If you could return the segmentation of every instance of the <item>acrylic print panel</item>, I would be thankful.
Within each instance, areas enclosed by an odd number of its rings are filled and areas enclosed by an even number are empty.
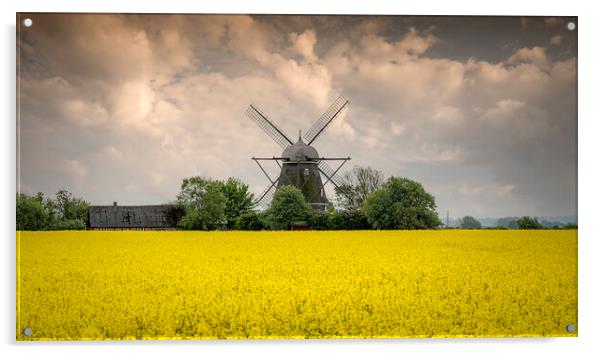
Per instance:
[[[305,16],[78,14],[22,13],[17,15],[18,164],[17,209],[17,340],[232,339],[577,336],[577,313],[576,102],[577,18],[566,17]]]

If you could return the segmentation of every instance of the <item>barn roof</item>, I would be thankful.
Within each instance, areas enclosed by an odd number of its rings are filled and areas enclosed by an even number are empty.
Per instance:
[[[175,228],[175,222],[169,213],[174,209],[175,205],[153,205],[131,206],[120,206],[115,205],[111,206],[90,206],[88,211],[89,225],[90,228]]]

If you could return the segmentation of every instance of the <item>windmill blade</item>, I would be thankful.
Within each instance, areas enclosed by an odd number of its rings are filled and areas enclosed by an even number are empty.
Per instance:
[[[350,103],[345,97],[341,95],[334,102],[328,109],[312,126],[304,135],[305,141],[306,139],[308,145],[311,145],[316,139],[336,117],[340,116],[342,111]]]
[[[262,112],[258,108],[251,104],[244,113],[259,126],[263,130],[279,145],[283,148],[293,144],[292,140],[279,128]]]
[[[342,178],[337,175],[336,174],[340,168],[344,165],[347,160],[344,160],[338,168],[334,170],[323,160],[318,163],[318,168],[322,174],[326,177],[327,181],[323,184],[322,191],[328,182],[330,182],[335,186],[335,190],[339,189],[338,190],[348,198],[352,200],[352,196],[347,193],[345,189],[341,189],[341,186],[344,186],[345,182]]]
[[[261,193],[260,197],[255,200],[254,202],[255,206],[256,206],[263,210],[264,209],[268,206],[271,201],[272,198],[275,191],[274,184],[275,183],[272,183]]]
[[[343,185],[344,181],[343,182],[342,178],[337,175],[336,176],[336,171],[327,163],[323,160],[321,160],[318,164],[318,166],[322,173],[327,177],[327,181],[325,184],[329,181],[333,182],[333,184],[337,187]]]

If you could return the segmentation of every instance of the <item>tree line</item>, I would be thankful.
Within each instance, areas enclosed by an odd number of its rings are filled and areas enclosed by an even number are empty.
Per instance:
[[[87,219],[89,203],[80,198],[76,198],[69,192],[65,190],[60,190],[56,193],[55,198],[45,197],[43,193],[38,193],[33,196],[29,196],[23,193],[17,193],[16,198],[16,230],[71,230],[85,229]]]
[[[491,229],[577,229],[578,227],[576,223],[568,223],[564,224],[560,223],[552,223],[544,221],[540,221],[537,217],[525,216],[520,217],[505,217],[499,219],[494,227],[487,227]],[[464,229],[481,229],[482,227],[481,223],[475,218],[471,216],[466,216],[458,220],[458,227]]]
[[[213,180],[200,177],[192,177],[183,180],[180,192],[177,197],[177,206],[184,211],[184,216],[178,223],[178,227],[187,230],[210,230],[223,229],[246,230],[284,230],[296,228],[304,228],[318,230],[402,229],[427,229],[439,227],[441,223],[436,212],[435,198],[426,191],[420,183],[406,178],[392,177],[386,180],[380,171],[367,167],[356,167],[343,176],[340,184],[335,190],[335,200],[329,204],[325,212],[319,212],[311,208],[300,190],[294,186],[282,186],[276,190],[270,203],[266,210],[260,211],[255,209],[253,194],[249,192],[248,186],[239,180],[231,178],[226,181]]]
[[[418,182],[407,178],[391,176],[386,180],[382,172],[368,167],[357,166],[342,176],[335,190],[335,195],[325,211],[318,212],[310,207],[300,190],[294,186],[282,186],[275,191],[271,202],[265,210],[257,210],[254,194],[250,192],[249,186],[238,179],[216,180],[196,176],[184,179],[174,202],[176,214],[180,216],[176,228],[184,230],[284,230],[298,228],[320,230],[411,229],[434,229],[443,225],[436,212],[435,198]],[[89,203],[65,190],[61,190],[52,198],[47,198],[41,193],[31,196],[18,192],[16,200],[17,230],[86,229]],[[526,216],[519,218],[501,218],[495,228],[540,229],[549,226],[532,217]],[[466,216],[458,222],[460,228],[471,229],[481,228],[481,223],[472,216]],[[577,224],[567,224],[562,228],[577,228]]]
[[[435,200],[418,182],[403,177],[391,177],[387,180],[380,171],[367,167],[357,167],[343,176],[335,192],[335,197],[324,212],[319,212],[311,208],[298,188],[291,186],[283,186],[275,191],[271,202],[265,210],[257,210],[254,194],[250,192],[249,186],[238,179],[216,180],[196,176],[182,180],[180,191],[173,203],[180,218],[177,223],[177,228],[187,230],[283,230],[297,228],[324,230],[397,229],[426,229],[439,227],[441,223],[437,215]],[[54,198],[47,198],[41,193],[31,196],[21,193],[17,193],[17,230],[30,230],[86,229],[89,203],[65,190],[60,190]]]

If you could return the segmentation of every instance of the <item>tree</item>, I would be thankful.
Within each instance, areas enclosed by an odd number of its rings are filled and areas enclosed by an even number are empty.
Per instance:
[[[45,199],[43,193],[39,193],[35,196],[28,196],[21,193],[17,194],[16,203],[16,212],[17,222],[16,226],[18,230],[54,230],[85,229],[89,204],[81,198],[74,198],[71,193],[65,190],[61,190],[56,193],[56,199],[47,198]]]
[[[564,229],[578,229],[578,225],[575,223],[566,223],[568,224],[564,225]]]
[[[237,218],[243,214],[249,212],[253,206],[254,195],[250,193],[248,185],[235,178],[230,178],[221,184],[221,192],[226,198],[225,214],[226,216],[228,229],[234,229]]]
[[[44,203],[43,193],[39,193],[35,196],[28,196],[22,193],[18,193],[16,196],[16,230],[45,230],[48,226],[50,217]]]
[[[86,219],[89,205],[90,204],[80,198],[74,198],[71,193],[65,190],[59,190],[56,194],[55,205],[61,219],[68,220],[82,220]]]
[[[426,229],[438,227],[441,223],[436,212],[436,206],[434,197],[430,194],[426,192],[421,184],[406,178],[394,177],[390,177],[384,185],[369,196],[365,201],[363,210],[368,220],[374,229]]]
[[[460,228],[467,229],[479,229],[483,226],[481,224],[478,220],[471,216],[464,216],[460,221]]]
[[[543,225],[536,219],[538,218],[533,218],[528,216],[524,216],[520,218],[518,218],[516,222],[519,229],[542,229]]]
[[[384,176],[382,172],[368,167],[355,166],[352,171],[345,173],[342,178],[342,183],[337,187],[335,187],[335,192],[337,201],[340,207],[346,210],[361,210],[363,204],[367,197],[382,186],[384,181]]]
[[[512,229],[517,229],[518,227],[517,222],[518,218],[516,217],[506,217],[498,219],[497,223],[497,227]]]
[[[214,230],[223,227],[227,221],[225,212],[227,199],[222,192],[222,183],[196,176],[190,178],[184,179],[181,185],[181,191],[177,197],[177,203],[185,209],[185,214],[178,223],[179,227],[189,230]]]
[[[274,194],[271,202],[265,214],[266,216],[266,225],[275,230],[287,229],[291,229],[296,222],[307,221],[310,217],[313,211],[306,201],[305,198],[300,190],[294,186],[290,185],[279,187]]]
[[[237,217],[235,224],[235,229],[240,230],[261,230],[265,228],[264,222],[262,218],[262,215],[255,211],[250,211],[246,212]]]

